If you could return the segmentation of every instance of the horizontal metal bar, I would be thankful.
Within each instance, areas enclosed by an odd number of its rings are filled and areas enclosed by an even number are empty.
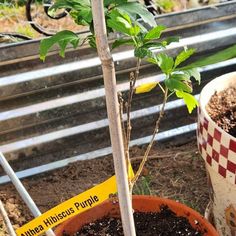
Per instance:
[[[102,149],[75,156],[58,161],[52,162],[48,164],[43,165],[36,167],[30,168],[22,171],[16,172],[16,174],[20,179],[23,178],[43,173],[49,171],[64,167],[70,163],[77,162],[75,161],[89,160],[100,157],[104,156],[109,155],[113,152],[112,151],[111,147],[107,147]],[[189,125],[183,126],[173,129],[167,131],[161,132],[157,134],[155,140],[159,141],[171,138],[180,135],[195,131],[198,124],[194,123]],[[136,139],[131,141],[130,146],[141,145],[146,144],[150,142],[151,136],[147,136],[142,138]],[[0,184],[2,184],[6,183],[10,181],[8,176],[1,176],[0,179]]]
[[[6,111],[0,113],[0,121],[4,121],[10,119],[12,119],[24,116],[31,114],[53,109],[68,105],[73,105],[71,104],[87,101],[93,99],[94,99],[105,96],[105,92],[104,88],[100,88],[102,89],[94,89],[94,90],[81,93],[65,97],[59,98],[36,104],[24,107]],[[211,70],[223,67],[230,65],[236,64],[236,58],[225,61],[211,65],[205,67],[200,69],[199,68],[200,72],[210,71]],[[144,83],[154,82],[158,81],[159,82],[163,81],[165,75],[161,74],[143,78],[138,80],[137,82],[137,86],[138,86]],[[118,85],[118,91],[125,91],[129,89],[129,83],[127,82]]]
[[[175,24],[179,24],[181,25],[188,24],[192,22],[200,21],[208,19],[215,19],[217,22],[217,19],[221,16],[233,14],[236,12],[235,5],[236,5],[236,1],[234,0],[230,0],[232,1],[227,1],[223,3],[220,3],[212,5],[204,6],[197,8],[188,9],[184,11],[163,14],[155,16],[157,23],[161,20],[163,20],[168,23],[169,19],[173,17],[174,18],[178,17],[180,19],[174,21]],[[0,48],[2,52],[5,48],[12,48],[20,46],[25,45],[31,46],[31,44],[39,43],[40,39],[32,40],[29,42],[19,42],[4,46],[0,45]],[[208,13],[204,15],[204,18],[201,17],[201,12],[203,11]],[[216,14],[212,14],[213,11]],[[199,17],[195,17],[195,15],[197,16]]]
[[[0,87],[12,85],[18,83],[35,80],[43,78],[50,76],[53,76],[66,73],[71,72],[78,70],[89,68],[101,65],[101,63],[98,57],[89,59],[75,62],[69,63],[52,67],[36,70],[15,75],[7,76],[0,78]],[[236,27],[227,29],[195,36],[181,39],[179,43],[174,43],[167,48],[170,49],[175,49],[180,48],[186,46],[190,46],[195,44],[206,43],[206,42],[210,43],[211,40],[220,39],[218,40],[225,38],[236,35]],[[134,57],[133,50],[127,50],[129,51],[120,52],[113,54],[114,61],[117,62],[124,60],[130,59]],[[162,50],[154,50],[154,52],[158,52]]]
[[[14,142],[0,146],[0,151],[4,153],[7,153],[37,145],[53,141],[58,139],[67,137],[78,134],[106,127],[108,126],[108,119],[104,119],[100,120],[84,124],[69,128],[60,130],[37,136],[22,140]],[[146,108],[139,110],[131,112],[131,119],[135,119],[156,113],[160,111],[161,104],[153,107]],[[174,109],[178,107],[184,106],[184,103],[182,99],[177,99],[179,100],[172,101],[167,103],[165,109],[165,110],[169,110]],[[198,95],[195,97],[198,98]]]
[[[58,108],[64,106],[86,101],[94,99],[105,96],[105,92],[104,88],[99,88],[101,89],[96,89],[89,91],[69,96],[55,99],[48,101],[32,105],[3,112],[0,113],[0,121],[2,121],[19,117],[31,114],[40,112],[51,109]],[[162,75],[149,76],[151,77],[144,78],[137,81],[137,85],[140,85],[144,83],[158,81],[162,81],[164,77],[163,73]],[[127,82],[125,83],[119,84],[117,87],[118,91],[124,91],[129,89],[129,83]]]

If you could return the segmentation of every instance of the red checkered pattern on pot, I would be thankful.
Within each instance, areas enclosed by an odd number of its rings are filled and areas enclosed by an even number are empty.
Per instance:
[[[223,177],[227,179],[231,184],[236,184],[236,143],[235,138],[229,135],[215,124],[212,120],[206,118],[200,108],[198,108],[198,125],[197,132],[198,144],[198,148],[202,156],[205,161],[209,165],[217,172]]]

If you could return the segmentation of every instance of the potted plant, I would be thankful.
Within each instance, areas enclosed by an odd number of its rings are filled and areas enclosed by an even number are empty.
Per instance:
[[[190,64],[189,66],[181,67],[182,64],[194,53],[194,49],[184,49],[174,58],[163,52],[155,54],[155,50],[164,48],[171,43],[178,41],[178,38],[172,37],[161,40],[160,37],[165,28],[164,26],[157,26],[151,14],[139,4],[135,2],[129,2],[125,0],[115,1],[104,1],[104,7],[100,1],[80,1],[82,2],[58,0],[51,10],[62,8],[70,9],[70,13],[77,23],[89,25],[91,33],[89,36],[82,40],[82,42],[88,41],[92,47],[97,47],[98,53],[102,62],[106,94],[107,107],[115,167],[118,189],[118,195],[124,234],[131,236],[135,234],[130,196],[134,185],[140,175],[147,160],[156,135],[158,133],[160,122],[163,117],[166,101],[170,96],[175,95],[185,101],[185,102],[190,113],[198,104],[192,94],[191,77],[200,82],[200,75],[196,67],[218,62],[234,56],[234,52],[231,47],[230,52],[223,53],[223,57],[216,56],[208,58],[199,62]],[[131,123],[130,114],[133,94],[151,91],[155,86],[159,86],[160,90],[163,94],[163,102],[154,129],[152,137],[139,167],[133,178],[128,179],[127,174],[130,170],[129,145],[131,130]],[[130,88],[127,102],[124,103],[121,95],[119,105],[116,89],[115,73],[114,66],[109,49],[107,37],[107,32],[112,33],[117,32],[121,33],[125,36],[117,40],[112,45],[112,49],[122,45],[130,45],[134,47],[134,54],[137,60],[136,70],[130,74]],[[202,235],[217,235],[216,231],[199,215],[181,204],[169,200],[165,200],[152,197],[135,197],[133,199],[133,209],[139,211],[155,212],[160,210],[161,205],[165,204],[179,216],[188,216],[190,224],[198,230],[201,228]],[[68,221],[56,231],[57,235],[62,235],[65,228],[70,233],[75,233],[81,225],[97,219],[110,213],[110,216],[117,216],[118,210],[117,204],[113,205],[111,201],[108,201],[74,218],[73,221]],[[61,55],[64,56],[65,48],[69,42],[76,48],[81,40],[77,35],[69,31],[63,31],[50,38],[42,40],[40,51],[41,58],[44,59],[50,47],[56,43],[58,43],[61,49]],[[165,75],[165,80],[163,84],[158,81],[142,85],[136,88],[136,82],[138,78],[140,65],[142,60],[146,60],[151,63],[155,64]],[[141,18],[153,28],[148,30],[136,20],[137,16]],[[123,109],[126,108],[127,117],[125,121],[123,117]],[[70,231],[72,225],[74,225],[72,231]]]
[[[236,128],[235,123],[235,115],[236,73],[234,72],[219,77],[207,84],[203,89],[200,95],[200,106],[198,110],[198,128],[197,137],[199,150],[205,162],[208,175],[210,191],[210,197],[214,223],[221,236],[232,236],[236,235],[236,137],[235,132]]]

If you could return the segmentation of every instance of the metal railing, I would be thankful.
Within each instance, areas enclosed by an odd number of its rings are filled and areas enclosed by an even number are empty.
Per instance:
[[[0,46],[0,149],[8,159],[20,178],[29,176],[62,167],[74,161],[94,158],[111,154],[108,131],[108,122],[106,116],[106,112],[100,62],[96,55],[95,51],[85,47],[75,50],[68,49],[66,59],[58,58],[56,47],[51,52],[45,64],[38,59],[38,51],[39,41],[35,40],[22,43]],[[197,52],[195,59],[236,43],[236,0],[213,7],[206,7],[175,14],[156,16],[157,23],[168,25],[165,35],[180,35],[182,38],[180,42],[168,48],[169,53],[173,55],[186,45],[196,48]],[[132,114],[133,128],[133,133],[131,145],[139,145],[149,142],[149,137],[153,123],[161,101],[160,94],[155,91],[151,93],[135,96]],[[167,105],[166,118],[156,140],[162,140],[184,134],[195,132],[195,113],[189,116],[183,102],[179,100],[170,100]],[[114,51],[113,55],[116,67],[119,90],[126,94],[129,86],[127,79],[130,71],[134,70],[135,62],[133,55],[133,51],[125,47],[120,51]],[[236,59],[227,61],[201,69],[203,81],[201,87],[194,85],[194,90],[197,97],[203,85],[215,77],[223,73],[235,70]],[[162,81],[163,75],[153,66],[143,62],[141,69],[139,83],[155,81]],[[1,172],[0,183],[7,183],[10,179]]]

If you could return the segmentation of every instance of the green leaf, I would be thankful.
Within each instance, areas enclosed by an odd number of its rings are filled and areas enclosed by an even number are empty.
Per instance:
[[[59,32],[56,34],[48,38],[43,39],[40,43],[40,50],[39,48],[40,55],[40,59],[44,61],[48,52],[48,51],[53,45],[58,44],[60,48],[60,54],[63,58],[65,54],[66,45],[70,44],[75,48],[77,47],[80,39],[79,38],[76,34],[70,31],[66,30],[63,31]]]
[[[118,5],[121,4],[125,3],[129,0],[104,0],[104,6],[107,7],[112,4]]]
[[[131,32],[131,36],[137,36],[141,30],[141,28],[137,25],[133,25],[135,26],[131,27],[130,32]]]
[[[180,64],[188,59],[195,51],[195,49],[187,49],[181,52],[180,53],[180,54],[176,57],[174,67],[176,67]]]
[[[230,59],[236,57],[236,45],[235,45],[220,51],[210,56],[203,58],[200,59],[195,62],[188,65],[179,69],[184,70],[200,67],[201,67],[217,63]]]
[[[151,56],[152,54],[151,50],[147,49],[149,48],[141,47],[137,47],[139,48],[135,48],[134,53],[135,57],[141,58],[141,59],[146,57],[147,56]]]
[[[193,77],[198,83],[199,85],[201,82],[201,75],[197,68],[195,68],[191,69],[182,71],[190,77]]]
[[[50,6],[50,11],[54,11],[58,9],[65,9],[70,10],[70,14],[77,24],[82,25],[90,25],[92,21],[92,11],[91,7],[90,0],[80,0],[82,1],[74,0],[57,0],[55,4],[51,7]]]
[[[179,98],[183,98],[184,101],[187,106],[189,114],[190,113],[192,113],[193,109],[197,107],[198,106],[198,102],[193,95],[192,95],[188,93],[186,93],[182,91],[176,91],[176,96]]]
[[[83,0],[79,1],[77,0],[58,0],[52,5],[54,6],[50,7],[50,10],[65,9],[69,9],[73,10],[80,11],[81,7],[86,8],[84,7],[91,8],[90,0]]]
[[[92,21],[93,17],[92,19],[92,9],[87,7],[82,7],[81,6],[80,11],[79,10],[76,14],[75,12],[73,18],[74,18],[77,24],[82,25],[90,25]]]
[[[156,57],[156,56],[148,58],[147,57],[147,61],[153,64],[154,64],[158,65],[158,61]]]
[[[175,72],[171,74],[171,79],[175,79],[180,81],[184,81],[191,82],[190,77],[190,75],[186,73],[185,75],[185,73],[177,72],[178,73]]]
[[[178,78],[173,77],[169,78],[164,81],[166,86],[169,90],[173,92],[174,91],[178,90],[179,91],[184,91],[190,93],[192,92],[192,88],[190,84],[189,84],[187,80],[186,82],[183,78],[182,80],[179,78]]]
[[[174,62],[173,58],[163,53],[159,53],[156,57],[158,62],[158,65],[161,69],[163,73],[167,74],[171,73],[173,68]]]
[[[152,29],[145,35],[144,39],[148,40],[153,39],[159,39],[161,35],[162,31],[166,29],[166,27],[162,25],[159,25],[157,26]]]
[[[117,10],[112,10],[108,16],[110,18],[107,21],[107,26],[114,30],[112,31],[117,31],[130,36],[132,35],[131,29],[132,27],[132,23],[130,18],[126,13],[122,13],[122,14],[118,11]]]
[[[133,45],[134,43],[132,39],[117,39],[112,45],[112,49],[116,48],[122,45]]]
[[[166,46],[170,44],[175,42],[179,42],[180,39],[181,38],[176,36],[176,38],[174,35],[173,37],[169,37],[163,40],[162,43],[165,47]]]
[[[143,84],[139,86],[135,89],[135,93],[137,94],[149,92],[150,91],[154,88],[155,88],[158,83],[156,82],[152,82],[144,84]]]
[[[130,29],[132,26],[131,22],[129,21],[124,17],[117,17],[116,20],[120,23],[121,23],[126,27],[124,28]]]
[[[119,5],[116,8],[123,12],[125,12],[130,15],[136,16],[137,15],[145,22],[151,26],[154,27],[156,26],[156,23],[154,17],[141,3],[133,2],[127,2],[127,3]]]
[[[120,32],[122,33],[130,36],[131,35],[130,28],[126,28],[123,24],[120,24],[117,20],[109,19],[107,21],[107,25],[115,31]]]
[[[96,40],[94,35],[90,35],[86,38],[88,38],[89,46],[90,44],[91,48],[95,48],[96,49],[97,48],[96,44]]]
[[[165,49],[165,46],[161,43],[163,42],[148,42],[143,45],[143,46],[147,48],[151,48],[155,49],[159,48],[160,49]]]

